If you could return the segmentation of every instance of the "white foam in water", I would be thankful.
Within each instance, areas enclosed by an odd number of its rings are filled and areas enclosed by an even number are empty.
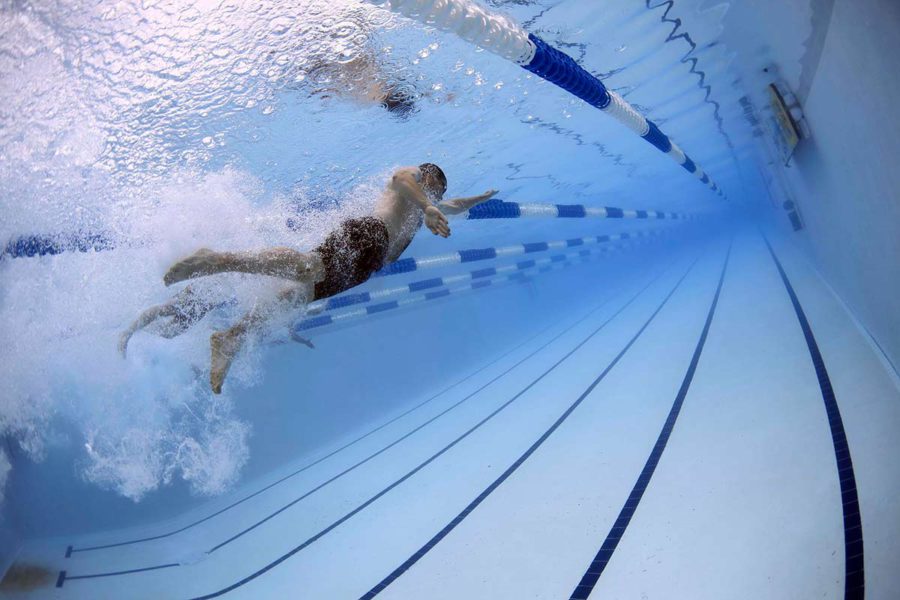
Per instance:
[[[189,482],[194,491],[203,494],[219,493],[232,483],[248,458],[247,440],[249,427],[230,415],[231,405],[229,401],[195,389],[170,390],[165,401],[155,406],[143,405],[139,421],[127,411],[116,410],[90,422],[84,447],[89,460],[83,472],[86,479],[115,490],[125,496],[136,500],[177,476]]]
[[[180,478],[197,494],[218,494],[234,482],[248,458],[249,426],[235,416],[231,398],[211,395],[208,382],[209,334],[279,289],[276,279],[223,275],[195,285],[199,295],[216,302],[236,297],[236,303],[177,339],[167,340],[142,332],[133,336],[126,361],[116,350],[118,334],[144,308],[164,301],[183,286],[165,289],[160,278],[173,261],[202,246],[224,249],[257,249],[286,244],[309,249],[344,217],[363,212],[375,196],[367,184],[334,209],[295,216],[300,232],[287,229],[286,216],[312,192],[300,187],[290,201],[238,167],[207,165],[213,149],[224,143],[224,122],[238,111],[266,114],[278,90],[296,82],[318,57],[350,61],[368,41],[368,32],[391,24],[388,12],[351,1],[302,0],[288,5],[273,1],[214,11],[220,3],[196,3],[190,7],[43,3],[25,11],[0,7],[0,190],[0,241],[21,235],[104,231],[116,243],[116,250],[4,261],[0,268],[0,382],[0,436],[7,435],[34,461],[56,448],[75,455],[79,473],[89,481],[135,500]],[[260,378],[262,346],[252,347],[235,362],[228,386],[252,383]],[[12,467],[4,453],[0,458],[0,491]]]
[[[374,197],[371,185],[364,185],[333,210],[296,216],[301,231],[288,231],[282,207],[274,202],[271,209],[254,208],[260,187],[250,176],[228,169],[203,176],[183,173],[153,190],[159,204],[143,220],[122,223],[134,245],[106,252],[78,253],[13,261],[5,266],[3,296],[0,306],[0,336],[9,342],[0,353],[0,376],[8,389],[0,406],[0,429],[13,435],[33,459],[40,459],[46,451],[51,418],[57,417],[77,423],[84,436],[83,477],[135,500],[180,476],[196,493],[219,493],[232,482],[247,459],[249,426],[233,417],[229,397],[214,397],[208,389],[209,336],[213,329],[230,323],[260,299],[270,297],[284,284],[273,278],[223,275],[192,283],[199,296],[216,303],[235,298],[237,303],[203,321],[181,337],[168,340],[140,332],[132,338],[126,361],[115,350],[119,333],[144,308],[164,301],[183,286],[166,289],[160,277],[170,263],[198,247],[250,249],[279,245],[289,235],[292,245],[308,248],[322,240],[326,232],[347,216],[365,211]],[[261,348],[252,346],[236,362],[229,377],[230,385],[254,383],[261,375]]]

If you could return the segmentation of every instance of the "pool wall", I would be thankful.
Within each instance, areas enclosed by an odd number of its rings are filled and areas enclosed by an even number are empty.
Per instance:
[[[900,98],[900,79],[895,75],[900,43],[896,28],[900,20],[900,4],[891,0],[829,0],[810,3],[763,0],[752,3],[734,2],[725,19],[724,41],[741,53],[740,67],[749,81],[758,76],[763,68],[772,66],[797,94],[813,137],[800,142],[787,168],[775,159],[766,167],[776,205],[791,199],[800,207],[805,228],[798,238],[808,244],[811,255],[824,276],[896,366],[900,363],[900,214],[900,173],[895,164],[900,152],[900,121],[895,114]],[[811,28],[808,38],[799,41],[797,34]]]

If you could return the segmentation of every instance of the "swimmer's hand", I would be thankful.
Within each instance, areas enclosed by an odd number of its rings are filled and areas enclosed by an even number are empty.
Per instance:
[[[441,211],[440,209],[435,206],[428,206],[425,211],[425,224],[430,231],[434,234],[446,238],[450,236],[450,230],[447,219]]]
[[[491,189],[475,197],[479,203],[486,201],[490,199],[499,193],[498,190]]]

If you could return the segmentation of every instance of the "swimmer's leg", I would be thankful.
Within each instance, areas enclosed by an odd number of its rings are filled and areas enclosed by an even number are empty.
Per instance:
[[[121,334],[118,347],[122,357],[126,356],[127,346],[133,334],[149,325],[160,318],[171,317],[171,321],[160,328],[159,335],[168,339],[181,335],[206,315],[215,305],[196,295],[191,287],[188,286],[169,301],[163,304],[152,307],[146,310]]]
[[[198,322],[211,310],[215,307],[213,304],[205,303],[194,310],[190,317],[186,317],[180,312],[174,316],[167,322],[157,328],[156,334],[166,339],[171,339],[179,336],[187,331]]]
[[[159,328],[158,335],[167,339],[176,337],[184,333],[200,321],[212,310],[223,305],[223,303],[213,303],[192,293],[185,294],[191,290],[189,285],[182,293],[178,294],[173,301],[178,310],[166,324]]]
[[[227,272],[235,272],[273,276],[300,282],[320,279],[325,270],[318,252],[303,253],[284,247],[257,252],[217,252],[204,248],[199,250],[192,255],[174,264],[164,276],[164,284],[169,285],[192,278]]]
[[[154,306],[142,312],[139,316],[126,330],[121,333],[118,345],[118,350],[124,359],[126,356],[128,343],[135,332],[142,329],[156,320],[163,317],[169,317],[175,315],[175,309],[173,304],[170,302],[165,304]]]
[[[210,383],[213,392],[219,394],[231,364],[245,342],[248,335],[262,332],[270,321],[292,309],[305,305],[313,297],[315,281],[307,281],[286,288],[279,293],[274,300],[259,304],[247,313],[237,324],[226,330],[213,333],[210,339],[211,354]]]

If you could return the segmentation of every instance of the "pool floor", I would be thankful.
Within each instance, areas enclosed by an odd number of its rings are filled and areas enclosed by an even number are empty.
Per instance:
[[[900,598],[896,559],[900,554],[900,472],[891,457],[900,456],[900,395],[896,378],[865,334],[797,250],[777,238],[771,242],[785,277],[761,235],[749,232],[693,250],[608,289],[591,312],[569,316],[429,398],[416,399],[408,409],[322,452],[312,463],[298,463],[169,523],[84,537],[27,542],[18,560],[47,567],[55,576],[48,586],[10,598],[226,598],[395,599],[653,598],[732,599],[863,598]]]

